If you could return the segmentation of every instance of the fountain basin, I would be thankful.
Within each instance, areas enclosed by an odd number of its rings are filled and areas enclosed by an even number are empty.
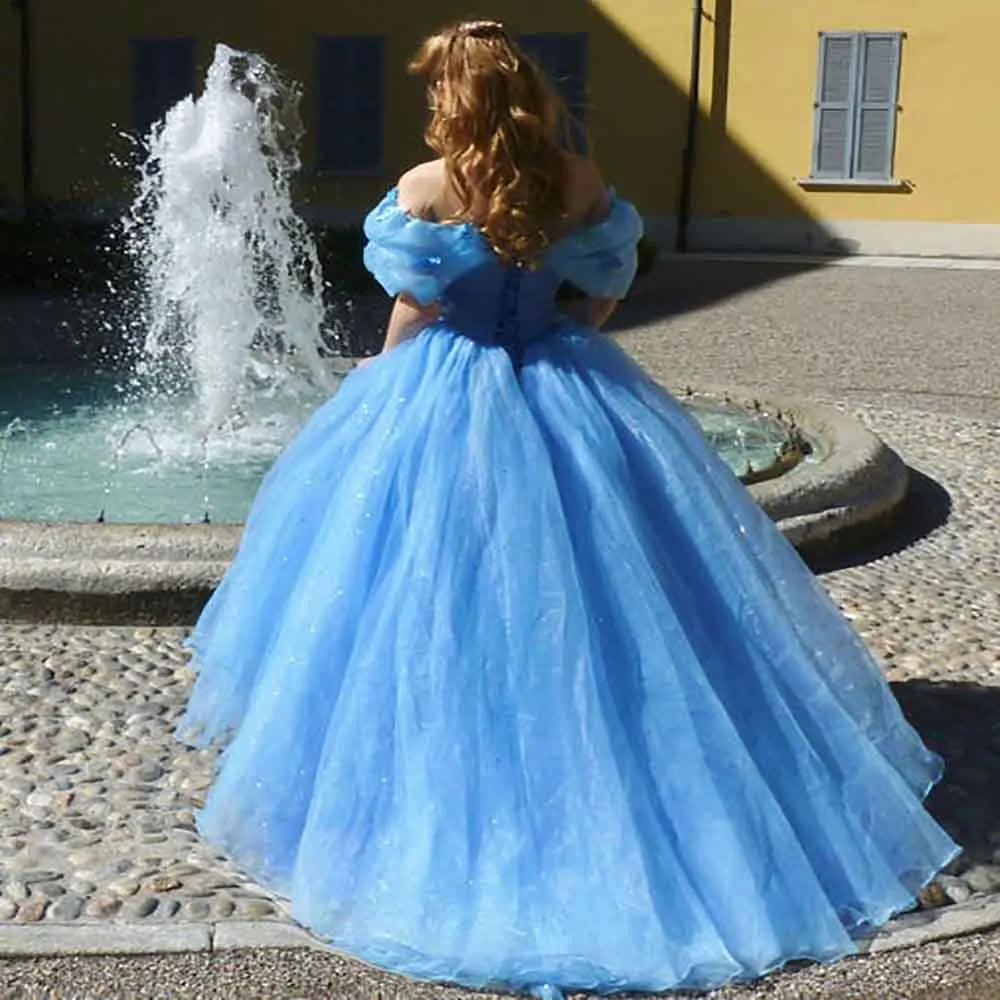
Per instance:
[[[196,396],[184,391],[163,395],[143,390],[128,371],[80,372],[0,369],[0,519],[49,522],[154,524],[243,523],[265,472],[308,417],[328,396],[321,388],[287,380],[280,389],[244,395],[239,418],[215,428],[199,429],[200,410]],[[710,397],[685,400],[709,441],[733,471],[749,482],[781,475],[804,457],[791,439],[787,425],[766,412],[754,412]],[[327,358],[328,377],[338,382],[355,364],[350,358]]]
[[[74,524],[0,520],[0,619],[31,621],[43,620],[100,623],[191,624],[224,573],[238,545],[242,527],[234,524]],[[781,477],[748,486],[751,494],[781,530],[782,534],[804,554],[849,547],[882,527],[905,496],[909,477],[902,459],[857,420],[834,409],[805,402],[772,397],[762,401],[763,409],[788,415],[817,447],[817,461],[801,463]]]

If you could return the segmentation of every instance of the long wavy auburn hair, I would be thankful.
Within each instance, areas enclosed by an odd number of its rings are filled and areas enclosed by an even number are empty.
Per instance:
[[[565,108],[537,65],[495,20],[461,21],[426,37],[408,69],[427,81],[431,114],[424,140],[444,160],[446,172],[459,198],[459,208],[448,221],[474,221],[499,255],[509,262],[531,264],[552,241],[565,222],[567,166],[559,141],[566,121]]]

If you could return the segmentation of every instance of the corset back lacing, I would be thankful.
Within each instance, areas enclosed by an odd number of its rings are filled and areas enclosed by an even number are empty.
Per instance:
[[[523,345],[520,338],[519,323],[520,291],[523,268],[520,264],[510,264],[504,270],[503,286],[501,290],[495,335],[495,342],[506,350],[516,372],[521,368],[523,353]]]

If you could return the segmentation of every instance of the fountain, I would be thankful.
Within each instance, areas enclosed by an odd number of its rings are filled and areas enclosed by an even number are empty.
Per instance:
[[[50,610],[57,594],[184,592],[189,615],[223,572],[259,481],[299,425],[336,387],[351,363],[343,357],[342,329],[330,319],[317,252],[307,227],[293,209],[290,182],[299,165],[298,93],[263,58],[218,45],[202,95],[181,100],[146,137],[136,196],[123,224],[125,244],[140,276],[135,314],[123,328],[126,367],[90,374],[0,372],[0,614],[17,615],[19,595],[29,590],[43,595]],[[779,401],[742,408],[716,394],[708,399],[692,392],[686,402],[716,448],[793,541],[807,540],[890,508],[905,490],[905,469],[886,447],[840,415]],[[804,435],[777,411],[797,412]],[[853,451],[829,443],[853,437]]]
[[[128,328],[142,330],[126,371],[90,377],[49,375],[30,384],[3,384],[0,420],[19,419],[19,437],[3,439],[4,478],[0,490],[0,516],[30,519],[136,521],[242,520],[257,480],[310,410],[336,388],[337,328],[328,324],[319,259],[308,229],[292,207],[290,181],[299,166],[298,93],[263,58],[219,45],[201,96],[182,99],[147,136],[136,197],[124,221],[124,241],[140,277],[136,312]],[[73,476],[68,462],[85,474]]]
[[[296,385],[302,375],[310,386],[333,388],[323,352],[325,311],[320,261],[308,230],[292,206],[290,180],[300,165],[298,154],[301,126],[297,110],[299,91],[283,81],[262,57],[219,46],[208,73],[203,96],[180,101],[148,138],[148,155],[140,171],[139,191],[124,224],[128,246],[143,275],[146,336],[138,373],[162,389],[190,374],[201,411],[200,424],[209,431],[239,419],[263,387]]]

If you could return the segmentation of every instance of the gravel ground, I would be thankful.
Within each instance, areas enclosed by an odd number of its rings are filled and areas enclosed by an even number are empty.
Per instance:
[[[0,963],[0,995],[7,1000],[275,1000],[422,1000],[501,999],[497,994],[470,994],[456,989],[417,983],[386,975],[331,953],[314,951],[267,951],[215,954],[10,960]],[[845,960],[836,964],[774,974],[750,988],[729,988],[699,995],[707,1000],[996,1000],[1000,993],[1000,932],[925,945],[921,948],[874,957]]]
[[[764,274],[760,265],[685,264],[644,287],[623,314],[648,321],[622,336],[623,343],[663,381],[674,386],[714,384],[826,400],[855,413],[901,453],[917,474],[903,524],[864,557],[818,567],[832,595],[882,660],[905,710],[929,743],[948,760],[947,777],[929,801],[931,809],[967,851],[925,901],[940,906],[1000,890],[1000,661],[995,633],[1000,614],[1000,377],[991,328],[1000,294],[994,273],[835,269]],[[190,821],[211,774],[212,755],[178,747],[169,735],[190,683],[177,630],[0,625],[0,921],[284,919],[274,901],[198,842]],[[0,962],[0,997],[206,997],[461,996],[461,991],[414,985],[327,953],[239,954]],[[1000,933],[772,976],[755,986],[717,991],[718,998],[990,998],[999,996]]]

